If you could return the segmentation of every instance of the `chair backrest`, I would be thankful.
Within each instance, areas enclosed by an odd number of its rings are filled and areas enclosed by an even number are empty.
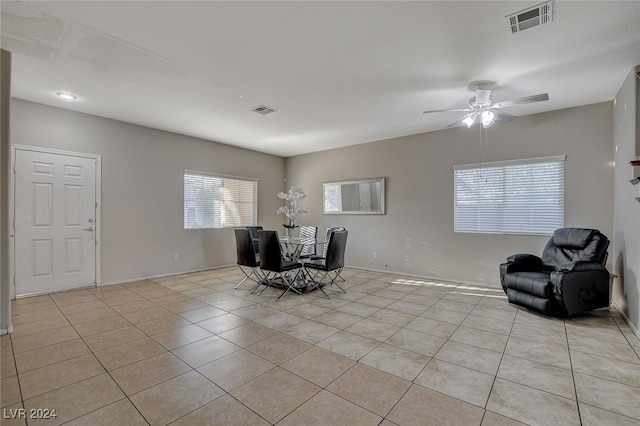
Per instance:
[[[282,267],[282,251],[277,231],[267,230],[258,231],[259,248],[260,256],[260,269],[279,272]]]
[[[327,246],[328,246],[325,263],[327,270],[332,270],[339,269],[344,267],[344,261],[348,231],[344,230],[336,230],[331,232]]]
[[[248,229],[235,229],[237,260],[237,264],[245,266],[256,267],[257,263],[256,254],[252,238]]]
[[[313,226],[300,226],[299,237],[302,238],[311,238],[315,239],[317,236],[317,227]],[[316,247],[313,243],[312,245],[305,245],[302,250],[300,254],[302,256],[316,255]]]
[[[604,261],[609,243],[608,238],[598,231],[594,229],[574,228],[561,228],[556,230],[551,238],[547,243],[541,256],[543,264],[554,269],[558,268],[563,264],[575,261],[584,261],[600,263]]]
[[[326,258],[328,246],[330,244],[328,244],[331,234],[335,231],[342,231],[346,229],[343,227],[327,227],[326,230],[326,242],[323,246],[323,250],[322,257]]]
[[[246,229],[248,229],[250,232],[256,252],[260,251],[259,250],[257,238],[258,239],[257,231],[258,232],[259,230],[263,230],[263,226],[247,226]]]

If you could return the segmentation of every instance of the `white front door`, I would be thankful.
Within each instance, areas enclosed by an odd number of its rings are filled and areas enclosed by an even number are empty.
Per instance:
[[[16,149],[15,154],[15,273],[16,296],[51,292],[96,285],[96,159],[55,153]]]

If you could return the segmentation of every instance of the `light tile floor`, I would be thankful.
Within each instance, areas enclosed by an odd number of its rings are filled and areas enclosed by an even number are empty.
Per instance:
[[[314,425],[492,425],[521,424],[544,425],[640,425],[640,342],[616,311],[600,311],[567,320],[546,318],[508,304],[500,288],[477,287],[353,269],[344,270],[346,295],[330,287],[331,300],[316,291],[305,295],[288,294],[276,302],[277,290],[269,289],[260,296],[249,294],[250,285],[234,289],[241,276],[235,267],[15,300],[13,304],[14,333],[1,337],[2,424],[145,425],[204,425]],[[55,409],[55,419],[19,418],[25,408],[27,417],[40,417]]]

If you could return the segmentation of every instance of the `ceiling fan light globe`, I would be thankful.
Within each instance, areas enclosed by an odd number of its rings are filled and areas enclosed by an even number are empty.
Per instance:
[[[460,121],[468,128],[470,128],[473,124],[475,121],[476,116],[474,115],[470,116],[468,116],[462,120]]]
[[[487,128],[492,126],[494,123],[495,114],[491,111],[484,111],[481,116],[482,124],[483,128]]]

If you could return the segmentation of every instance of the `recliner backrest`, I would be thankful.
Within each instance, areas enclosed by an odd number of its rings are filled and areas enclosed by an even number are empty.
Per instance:
[[[563,264],[576,261],[585,261],[602,263],[605,257],[609,243],[607,237],[595,229],[573,228],[561,228],[556,230],[551,238],[547,243],[544,249],[541,257],[544,265],[552,269],[557,269]]]

